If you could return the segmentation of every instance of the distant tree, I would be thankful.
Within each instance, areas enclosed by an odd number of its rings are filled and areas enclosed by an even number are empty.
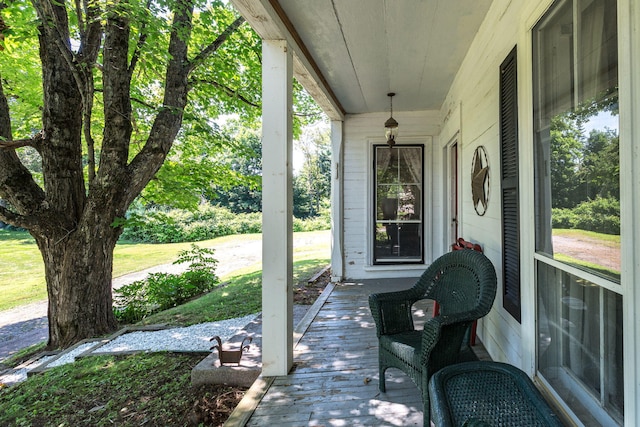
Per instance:
[[[241,129],[235,129],[234,138],[244,149],[234,157],[228,157],[224,160],[232,172],[243,178],[241,184],[228,186],[213,185],[208,197],[217,205],[226,207],[234,213],[246,213],[261,212],[262,200],[261,182],[262,172],[262,148],[259,130],[245,127]]]
[[[582,155],[582,132],[570,115],[565,114],[554,117],[551,122],[551,162],[550,166],[553,208],[572,208],[585,198],[578,194],[579,184],[578,174]]]
[[[294,179],[294,216],[302,218],[318,215],[324,202],[328,202],[331,189],[331,153],[329,131],[325,126],[314,126],[306,129],[298,143],[298,148],[302,153],[304,158],[302,168]]]
[[[619,200],[620,196],[619,191],[620,186],[619,153],[619,137],[617,131],[611,130],[592,130],[587,139],[584,149],[584,159],[582,163],[579,175],[581,181],[585,187],[585,192],[590,200],[594,200],[598,197],[603,198],[611,198]]]

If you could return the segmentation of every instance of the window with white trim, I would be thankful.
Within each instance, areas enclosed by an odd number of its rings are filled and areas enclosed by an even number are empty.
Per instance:
[[[618,113],[617,9],[615,0],[563,0],[556,2],[533,29],[535,198],[537,310],[537,366],[539,375],[563,400],[571,412],[586,425],[615,425],[623,422],[622,293],[620,285],[620,209]]]
[[[374,145],[374,204],[375,208],[374,229],[374,264],[422,263],[424,258],[423,229],[423,178],[424,160],[423,145],[397,145],[392,148],[386,145]]]

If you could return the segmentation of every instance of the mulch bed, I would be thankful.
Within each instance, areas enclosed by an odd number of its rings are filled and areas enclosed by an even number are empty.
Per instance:
[[[244,388],[225,386],[214,386],[219,388],[215,394],[207,393],[207,389],[213,386],[201,386],[196,389],[191,391],[201,396],[196,399],[191,411],[187,416],[188,425],[195,426],[222,426],[229,417],[244,395],[246,389]]]
[[[326,269],[323,273],[311,282],[306,282],[308,281],[297,283],[294,287],[293,291],[294,297],[294,304],[305,305],[312,305],[324,290],[326,286],[330,281],[331,274],[330,269]]]

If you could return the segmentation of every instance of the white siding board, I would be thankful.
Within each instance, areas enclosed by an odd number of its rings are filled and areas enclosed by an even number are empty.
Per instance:
[[[522,341],[520,324],[513,320],[502,308],[502,256],[500,179],[499,112],[498,104],[499,92],[499,65],[517,42],[520,29],[516,23],[520,22],[521,2],[494,1],[473,42],[443,106],[443,113],[453,110],[459,105],[461,128],[459,139],[461,162],[461,213],[460,233],[467,239],[482,243],[486,255],[493,261],[498,277],[499,287],[493,309],[487,317],[482,320],[479,335],[488,352],[494,359],[520,365],[522,360]],[[484,145],[488,155],[490,171],[490,183],[488,209],[484,216],[478,216],[473,207],[471,195],[471,164],[476,146]]]
[[[371,266],[370,230],[373,226],[373,222],[371,201],[373,192],[372,181],[372,144],[384,144],[384,123],[389,116],[389,111],[373,114],[347,115],[345,119],[344,187],[345,197],[344,207],[345,235],[345,276],[349,279],[360,279],[394,277],[415,277],[424,270],[425,265],[397,266]],[[394,112],[394,117],[399,122],[400,134],[398,143],[425,143],[425,188],[426,192],[425,209],[433,206],[431,195],[432,154],[431,150],[434,138],[440,131],[441,114],[437,111],[414,111],[410,112]],[[431,212],[425,212],[425,234],[429,234],[431,217]],[[425,247],[425,253],[430,254],[432,249]]]

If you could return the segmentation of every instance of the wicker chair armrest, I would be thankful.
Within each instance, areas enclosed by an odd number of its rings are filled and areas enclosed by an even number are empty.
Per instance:
[[[422,359],[423,361],[427,360],[430,353],[439,339],[442,331],[442,327],[444,326],[446,321],[445,316],[437,316],[427,320],[423,326],[422,339]]]
[[[410,331],[414,329],[411,307],[417,300],[412,292],[407,291],[401,291],[373,294],[369,296],[369,303],[373,319],[376,325],[377,336]]]

